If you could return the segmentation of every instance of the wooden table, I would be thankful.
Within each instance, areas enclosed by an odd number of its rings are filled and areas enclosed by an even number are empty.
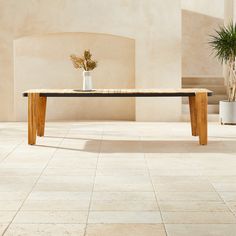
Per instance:
[[[208,96],[212,96],[212,91],[205,89],[99,89],[90,91],[86,91],[69,89],[34,89],[23,92],[23,96],[28,97],[28,144],[33,145],[36,143],[36,136],[44,136],[45,125],[46,107],[46,103],[47,97],[189,97],[190,112],[191,120],[192,136],[199,136],[199,145],[207,145],[208,140],[207,127],[208,126],[207,119],[207,114]]]

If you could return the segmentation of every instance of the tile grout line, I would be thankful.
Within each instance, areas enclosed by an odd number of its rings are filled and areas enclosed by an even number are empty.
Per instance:
[[[159,204],[157,195],[155,189],[152,179],[149,168],[146,156],[145,150],[143,148],[143,144],[142,146],[144,157],[146,164],[148,172],[148,173],[151,183],[155,197],[156,203],[159,209],[160,216],[162,221],[162,225],[163,225],[166,236],[168,236],[168,235],[165,224],[163,220],[163,218],[160,206]],[[140,140],[142,140],[142,136],[140,136]]]
[[[46,163],[44,168],[42,170],[40,174],[36,180],[30,191],[26,196],[19,208],[16,212],[12,219],[11,220],[8,225],[5,229],[2,234],[2,236],[4,236],[7,231],[21,209],[24,204],[28,198],[30,194],[31,194],[38,182],[41,177],[46,169],[48,165],[53,158],[55,154],[58,150],[58,148],[57,146],[55,150],[52,154],[51,159],[50,157],[47,163]],[[70,127],[58,145],[59,146],[61,145],[65,138],[68,134],[71,129],[71,127]],[[28,145],[27,143],[26,145]]]
[[[88,213],[86,221],[86,223],[83,236],[86,236],[87,232],[87,228],[88,224],[89,216],[92,203],[93,194],[95,186],[95,182],[96,178],[97,170],[99,159],[101,152],[103,138],[104,132],[104,126],[102,130],[100,145],[99,148],[99,152],[97,158],[96,167],[94,175],[94,180],[92,190],[90,197],[89,207],[88,209]]]
[[[23,143],[25,142],[24,138],[20,143],[15,146],[11,151],[6,154],[6,156],[4,156],[4,158],[0,161],[1,165],[10,155],[11,154]]]
[[[207,177],[207,181],[210,183],[213,188],[215,192],[219,197],[221,200],[226,206],[233,215],[236,219],[236,213],[229,207],[227,203],[221,196],[212,183],[209,179],[208,175]]]
[[[208,175],[204,176],[200,170],[201,175],[200,173],[201,178],[202,177],[206,178],[206,179],[210,185],[211,185],[214,190],[214,191],[221,200],[226,206],[228,208],[229,212],[231,212],[236,219],[236,213],[233,212],[231,208],[230,208],[226,202],[221,196],[216,189],[210,180]]]
[[[156,203],[158,207],[161,202],[161,200],[159,194],[160,192],[154,186],[159,187],[155,185],[155,175],[151,174],[152,168],[149,168],[148,163],[148,153],[145,153],[145,150],[143,146],[143,153],[142,153],[146,163],[146,168],[148,171],[148,175],[152,184],[154,191]],[[99,172],[98,166],[99,162],[99,157],[102,158],[101,153],[101,149],[98,154],[97,157],[96,167],[95,171],[93,175],[94,179],[93,185],[93,189],[90,195],[89,210],[85,210],[88,212],[87,219],[87,220],[84,226],[84,236],[89,232],[86,232],[87,229],[89,217],[90,210],[93,198],[92,199],[92,195],[97,192],[94,192],[95,180],[99,175],[98,171]],[[220,190],[219,193],[214,186],[214,181],[210,182],[210,176],[207,176],[202,173],[197,176],[202,176],[205,178],[206,182],[209,182],[211,186],[213,185],[212,193],[216,192],[220,199],[218,200],[217,201],[221,201],[221,202],[226,204],[226,208],[235,215],[231,210],[227,203],[223,199],[220,194]],[[50,162],[52,160],[59,148],[58,146],[52,153],[49,157],[50,160],[44,165],[48,165],[47,166],[41,170],[41,174],[39,173],[40,176],[43,175],[44,169],[47,169]],[[103,128],[102,135],[100,145],[100,149],[102,148],[102,140],[104,140],[104,130]],[[166,226],[169,223],[165,224],[162,219],[163,226],[167,235]],[[24,203],[26,201],[33,190],[31,190],[31,192],[27,195],[25,201],[24,199]],[[66,134],[65,133],[65,137],[61,137],[62,139],[60,143],[64,141],[66,136]],[[159,209],[162,218],[162,212],[164,213],[165,211],[161,211],[161,209]],[[14,220],[15,219],[13,219],[9,226],[6,228],[9,228]],[[201,223],[186,223],[189,224],[203,224]],[[69,127],[68,128],[67,136],[69,131],[70,132],[71,128]],[[207,224],[217,224],[215,223],[204,223]],[[169,191],[165,191],[170,193],[169,194],[173,193]],[[227,224],[225,223],[216,223],[219,224]],[[139,140],[143,137],[141,136],[140,135]],[[211,200],[211,202],[213,202],[217,200]],[[21,210],[22,204],[20,208],[18,212]],[[184,224],[182,223],[174,223],[177,224]],[[234,223],[226,223],[229,224],[236,224]],[[190,200],[193,201],[198,201],[196,200]],[[41,178],[39,176],[39,178],[37,181]],[[15,218],[18,213],[16,213]],[[129,192],[131,191],[127,191],[125,192]],[[181,201],[185,201],[187,200],[183,200]],[[156,189],[157,191],[154,190]],[[191,211],[186,211],[189,212]],[[8,224],[7,222],[6,225]],[[5,231],[4,234],[6,233]]]

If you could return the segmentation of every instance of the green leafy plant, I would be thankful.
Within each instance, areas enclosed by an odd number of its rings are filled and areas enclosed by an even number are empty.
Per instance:
[[[227,67],[227,73],[225,77],[226,85],[227,85],[228,101],[231,102],[236,100],[236,25],[232,22],[227,26],[220,26],[219,29],[215,30],[215,35],[210,35],[211,39],[209,43],[212,48],[215,55],[219,60],[221,63],[226,65]]]
[[[90,71],[94,70],[97,66],[97,61],[92,60],[92,53],[91,55],[90,50],[85,50],[83,56],[81,57],[79,57],[74,54],[70,55],[70,59],[71,59],[73,64],[76,69],[84,69],[84,71]]]

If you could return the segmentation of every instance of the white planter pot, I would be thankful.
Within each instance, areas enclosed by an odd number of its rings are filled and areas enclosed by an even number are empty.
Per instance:
[[[91,72],[89,71],[83,71],[83,90],[92,90],[92,79]]]
[[[222,101],[220,101],[220,120],[221,124],[236,124],[236,102]]]

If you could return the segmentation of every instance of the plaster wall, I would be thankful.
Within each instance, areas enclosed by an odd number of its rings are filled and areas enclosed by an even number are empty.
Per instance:
[[[181,86],[181,0],[113,0],[89,0],[85,1],[79,0],[54,0],[50,1],[46,0],[0,0],[0,76],[1,80],[0,91],[0,103],[1,109],[0,120],[14,120],[14,74],[13,51],[13,40],[26,36],[45,34],[50,33],[77,32],[102,33],[128,37],[135,40],[135,88],[159,88],[170,87],[177,88]],[[181,116],[181,103],[180,99],[149,99],[137,99],[135,105],[135,119],[141,121],[168,121],[179,120]],[[111,83],[111,88],[115,85]]]
[[[224,3],[225,1],[224,8],[224,20],[226,26],[228,24],[232,21],[236,22],[236,16],[235,12],[236,8],[236,1],[234,0],[225,0]]]
[[[224,0],[182,0],[182,9],[190,11],[212,17],[224,19]],[[229,0],[225,0],[227,1]]]
[[[52,88],[59,89],[67,88],[82,89],[82,70],[75,70],[68,56],[74,53],[81,55],[84,49],[90,49],[94,57],[98,62],[98,66],[92,73],[94,88],[134,88],[135,84],[135,65],[134,56],[135,44],[134,40],[122,37],[101,34],[77,33],[62,33],[58,34],[50,34],[42,36],[25,37],[14,41],[14,73],[15,115],[17,120],[27,120],[27,99],[22,97],[22,91],[34,88]],[[135,98],[48,98],[47,120],[83,120],[92,119],[99,120],[103,119],[108,120],[135,120]]]
[[[215,33],[215,29],[219,28],[220,25],[223,25],[223,19],[210,16],[187,10],[182,10],[182,74],[184,77],[193,76],[222,76],[222,66],[218,60],[214,56],[208,42],[210,39],[210,35],[213,35]]]

